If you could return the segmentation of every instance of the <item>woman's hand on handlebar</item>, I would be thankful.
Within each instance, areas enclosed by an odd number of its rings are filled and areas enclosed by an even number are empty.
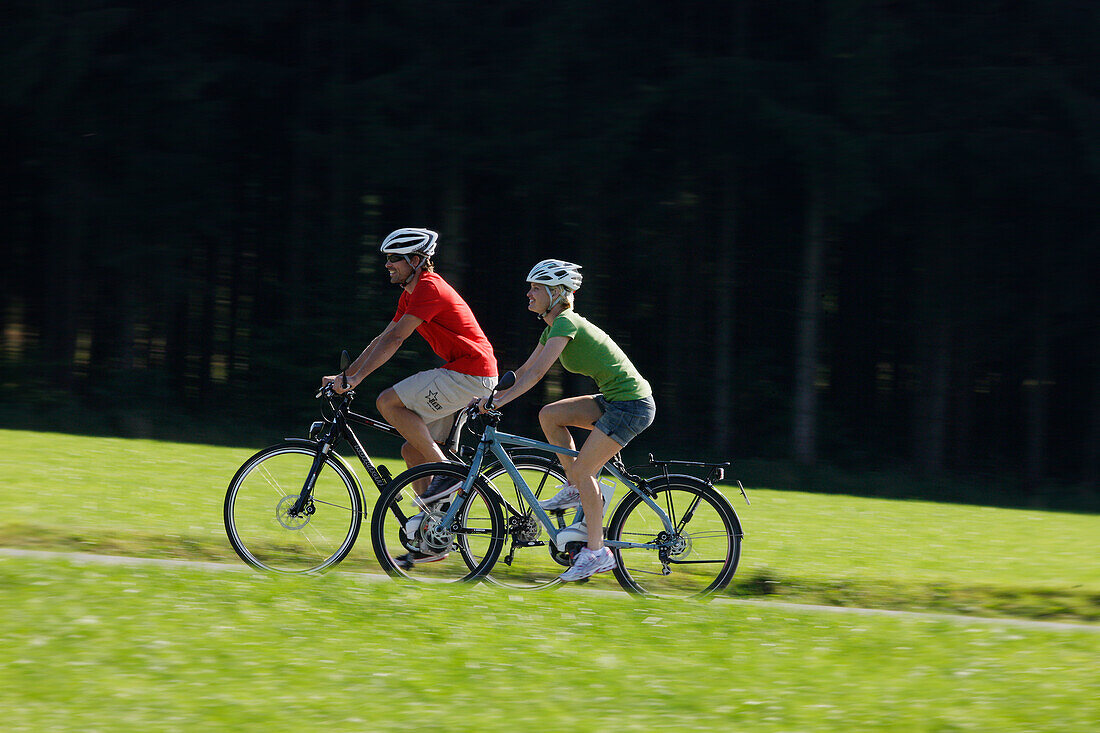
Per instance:
[[[487,414],[488,410],[486,410],[485,405],[487,401],[486,397],[473,398],[468,405],[468,408],[476,408],[478,413],[483,414]]]

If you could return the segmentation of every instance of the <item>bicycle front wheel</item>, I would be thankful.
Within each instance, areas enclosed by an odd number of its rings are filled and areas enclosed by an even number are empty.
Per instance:
[[[310,499],[303,511],[294,517],[292,511],[312,469],[317,452],[317,443],[275,445],[261,451],[244,463],[231,481],[224,502],[224,522],[229,541],[239,556],[248,564],[259,569],[281,573],[316,573],[331,567],[348,555],[358,535],[362,519],[361,495],[356,480],[345,467],[330,457],[322,461]]]
[[[504,467],[498,462],[486,468],[483,474],[501,496],[507,532],[503,555],[485,578],[489,583],[522,590],[537,590],[555,587],[561,583],[559,576],[569,566],[564,561],[555,559],[556,552],[549,540],[548,533],[535,517],[533,511],[514,480]],[[554,495],[567,480],[560,463],[548,457],[533,455],[510,456],[521,477],[537,498],[544,499]],[[571,510],[557,521],[562,528],[572,522],[576,510]]]
[[[727,500],[713,487],[691,476],[672,476],[650,484],[653,502],[669,517],[674,531],[669,532],[658,513],[637,494],[633,493],[624,499],[612,518],[607,531],[608,540],[626,544],[612,547],[617,563],[614,573],[622,588],[634,593],[661,596],[698,596],[712,593],[726,587],[734,575],[739,560],[742,532],[736,513]]]
[[[437,582],[453,582],[479,579],[487,573],[500,556],[506,532],[499,500],[485,480],[480,476],[465,496],[452,495],[425,508],[418,506],[415,499],[433,480],[442,480],[448,487],[459,486],[466,480],[467,470],[463,466],[446,463],[422,464],[402,473],[386,486],[380,495],[371,518],[372,543],[379,564],[391,576],[420,581]],[[453,500],[463,502],[451,526],[445,526],[442,521]]]

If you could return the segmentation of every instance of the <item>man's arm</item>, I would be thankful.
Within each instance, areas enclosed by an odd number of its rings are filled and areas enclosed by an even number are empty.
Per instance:
[[[424,321],[406,312],[398,321],[391,321],[379,335],[375,337],[348,369],[349,388],[353,388],[359,384],[368,376],[383,365],[395,354],[402,344],[416,329]]]

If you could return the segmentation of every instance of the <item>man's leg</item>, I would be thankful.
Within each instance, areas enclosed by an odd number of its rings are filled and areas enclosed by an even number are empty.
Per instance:
[[[376,406],[386,421],[394,427],[407,440],[408,450],[403,447],[402,454],[408,464],[410,459],[418,462],[414,464],[409,464],[409,468],[428,462],[442,462],[447,461],[439,446],[433,439],[423,418],[405,406],[393,388],[388,388],[378,396]]]
[[[407,408],[393,389],[389,388],[381,393],[377,399],[376,405],[380,413],[407,441],[401,448],[402,456],[408,468],[431,462],[443,462],[447,460],[439,446],[432,437],[425,421],[418,414]],[[427,478],[416,481],[413,485],[413,490],[419,495],[424,493],[430,482]]]
[[[430,459],[426,458],[409,443],[405,442],[401,447],[401,454],[408,468],[414,467],[430,461]]]

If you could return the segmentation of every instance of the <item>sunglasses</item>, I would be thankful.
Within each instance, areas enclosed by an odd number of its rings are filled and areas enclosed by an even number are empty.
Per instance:
[[[406,256],[399,254],[390,254],[385,257],[388,263],[394,263],[402,261],[406,261]]]

